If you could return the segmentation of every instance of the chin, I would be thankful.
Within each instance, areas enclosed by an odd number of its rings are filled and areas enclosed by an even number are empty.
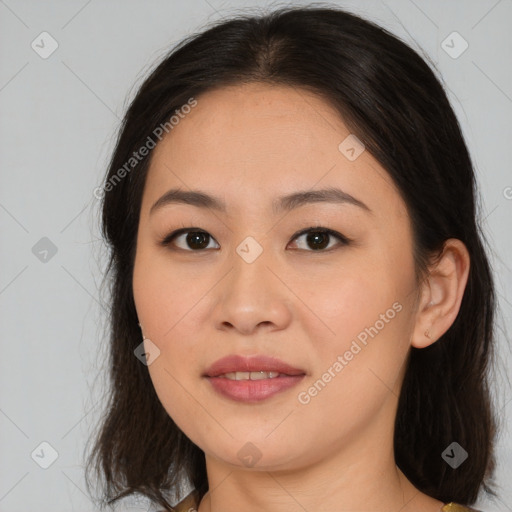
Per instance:
[[[260,436],[252,434],[245,437],[237,436],[237,439],[225,439],[225,442],[212,443],[211,436],[205,446],[200,448],[206,453],[209,453],[214,458],[237,468],[245,468],[256,471],[261,470],[267,470],[292,469],[298,465],[304,448],[303,443],[285,444],[283,439],[277,436],[271,441],[268,436],[268,432]]]

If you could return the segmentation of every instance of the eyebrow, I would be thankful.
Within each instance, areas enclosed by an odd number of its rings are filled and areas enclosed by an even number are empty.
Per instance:
[[[273,201],[272,206],[273,211],[276,215],[285,211],[290,211],[299,207],[315,203],[323,203],[346,204],[354,205],[373,215],[372,211],[365,203],[358,199],[338,188],[331,187],[323,189],[300,191],[283,196]],[[174,188],[169,190],[154,203],[150,210],[150,215],[160,208],[170,204],[185,204],[207,209],[212,209],[224,213],[226,212],[226,205],[222,199],[197,190],[186,191],[181,189]]]

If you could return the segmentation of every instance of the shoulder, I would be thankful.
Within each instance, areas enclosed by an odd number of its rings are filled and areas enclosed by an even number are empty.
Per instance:
[[[441,512],[483,512],[476,509],[456,503],[452,502],[448,503],[442,507]]]

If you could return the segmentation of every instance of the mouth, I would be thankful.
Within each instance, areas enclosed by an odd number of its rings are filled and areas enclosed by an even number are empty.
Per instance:
[[[236,381],[245,380],[254,380],[273,379],[279,377],[285,377],[290,375],[273,371],[268,372],[260,370],[261,371],[242,372],[244,371],[230,372],[218,375],[215,377],[221,378],[225,378],[231,380],[238,380]]]
[[[297,385],[306,375],[305,371],[290,365],[276,358],[263,355],[248,357],[233,355],[219,360],[209,367],[203,375],[212,385],[213,390],[230,399],[241,402],[259,402]]]

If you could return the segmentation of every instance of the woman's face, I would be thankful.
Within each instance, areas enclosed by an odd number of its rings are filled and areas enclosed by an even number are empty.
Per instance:
[[[227,87],[206,93],[155,148],[144,191],[138,232],[133,287],[138,316],[146,338],[145,347],[156,358],[147,366],[160,401],[179,428],[211,458],[240,467],[287,469],[311,464],[343,449],[388,450],[381,437],[390,435],[415,319],[416,286],[413,261],[411,224],[405,206],[389,175],[352,135],[336,113],[321,98],[299,89],[256,84]],[[243,381],[205,376],[211,364],[229,355],[273,357],[300,371],[301,376],[281,376],[273,380],[271,375],[239,375]],[[171,189],[208,195],[225,206],[223,210],[206,201],[163,201],[151,211],[154,204]],[[281,202],[281,197],[327,189],[340,192],[295,199]],[[166,245],[160,244],[171,232],[187,227],[191,233],[179,233]],[[333,230],[350,241],[317,232],[323,228]],[[299,231],[313,227],[313,231],[294,237]],[[355,199],[343,200],[343,193]]]

